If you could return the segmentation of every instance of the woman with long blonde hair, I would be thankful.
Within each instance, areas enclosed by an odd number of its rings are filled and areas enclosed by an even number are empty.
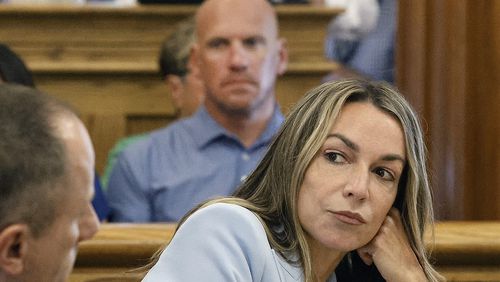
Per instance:
[[[211,200],[202,204],[187,214],[179,224],[176,234],[143,281],[394,281],[441,281],[442,279],[429,262],[424,242],[424,231],[433,224],[432,200],[426,167],[426,153],[420,124],[412,108],[397,91],[386,83],[360,80],[345,80],[321,85],[307,93],[290,112],[269,150],[259,165],[233,196]]]

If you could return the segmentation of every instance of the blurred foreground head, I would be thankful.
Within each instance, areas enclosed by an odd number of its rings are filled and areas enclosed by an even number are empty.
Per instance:
[[[0,85],[0,149],[0,281],[66,281],[72,269],[76,256],[78,243],[93,236],[98,228],[98,222],[91,203],[93,195],[94,159],[94,151],[88,134],[83,124],[70,108],[47,95],[33,89],[7,83]]]

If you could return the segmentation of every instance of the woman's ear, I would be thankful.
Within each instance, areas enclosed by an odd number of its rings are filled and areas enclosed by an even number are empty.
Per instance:
[[[26,261],[26,255],[28,247],[28,239],[30,235],[29,227],[25,224],[12,224],[0,231],[0,267],[1,271],[9,276],[16,276],[22,274]]]

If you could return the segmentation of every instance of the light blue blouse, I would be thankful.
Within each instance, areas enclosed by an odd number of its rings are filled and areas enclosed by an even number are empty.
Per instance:
[[[156,264],[149,272],[143,281],[149,282],[154,281],[218,281],[303,281],[303,272],[301,267],[289,263],[270,246],[263,226],[257,217],[250,211],[238,205],[218,203],[199,210],[189,217],[187,221],[182,225]],[[335,273],[327,282],[336,282]]]

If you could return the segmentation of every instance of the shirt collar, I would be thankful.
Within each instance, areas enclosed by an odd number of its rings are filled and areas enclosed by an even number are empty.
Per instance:
[[[224,136],[228,136],[228,132],[211,117],[204,106],[202,104],[199,108],[189,120],[190,127],[191,127],[195,142],[200,149],[214,140],[220,137]]]
[[[194,115],[188,120],[194,136],[194,139],[199,149],[207,145],[217,139],[224,136],[239,141],[235,135],[228,131],[212,118],[203,104]],[[265,130],[257,140],[250,148],[250,149],[258,147],[263,145],[267,145],[272,139],[284,120],[284,117],[280,110],[278,105],[276,104],[271,120],[268,123]]]

